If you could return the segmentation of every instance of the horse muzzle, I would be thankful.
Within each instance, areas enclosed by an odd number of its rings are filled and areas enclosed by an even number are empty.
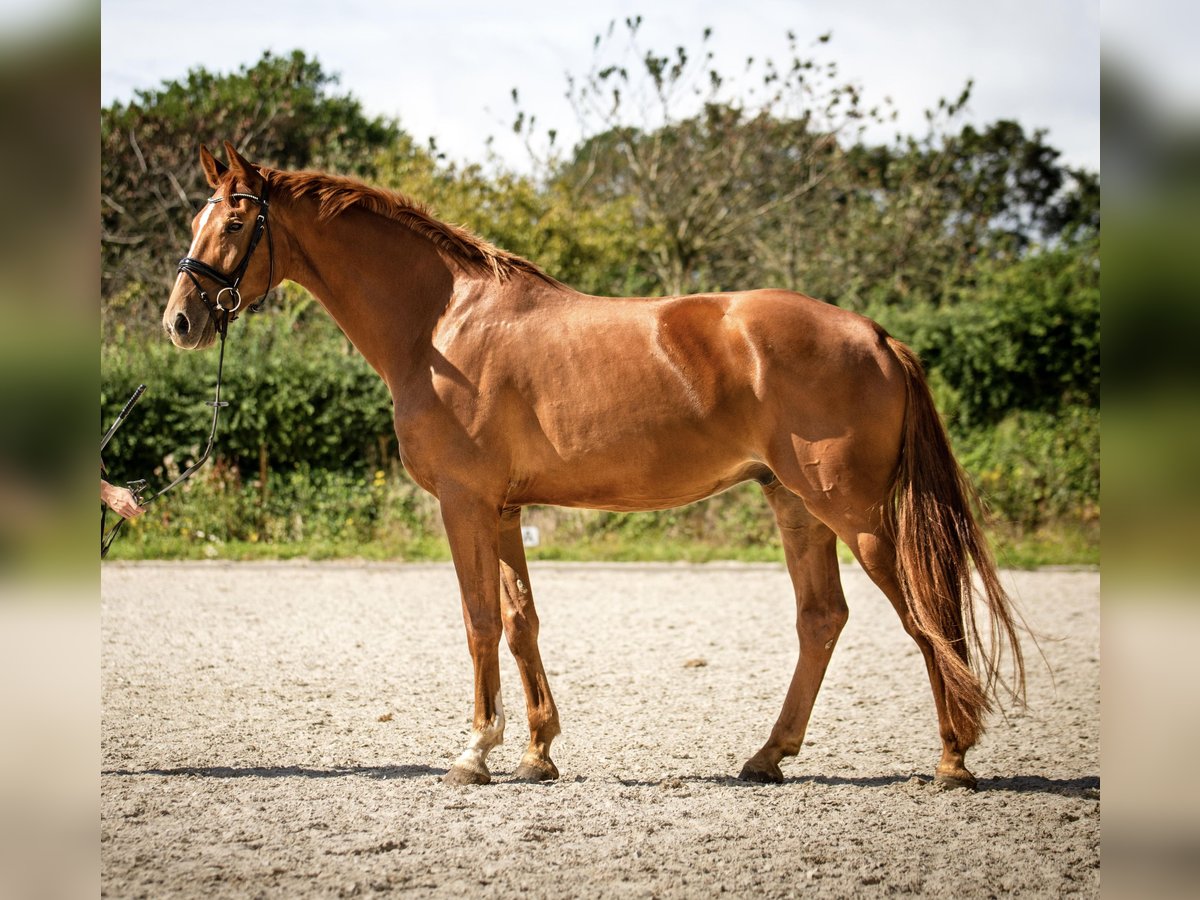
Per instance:
[[[212,315],[202,304],[197,303],[189,305],[181,304],[178,308],[173,304],[169,305],[163,317],[164,329],[174,345],[182,349],[202,349],[212,345],[216,339],[217,331]]]

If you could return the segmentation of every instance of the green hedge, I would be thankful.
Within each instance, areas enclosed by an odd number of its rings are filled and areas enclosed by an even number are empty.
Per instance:
[[[302,465],[321,470],[363,472],[396,455],[391,400],[384,383],[323,314],[298,324],[291,316],[279,312],[241,318],[232,326],[226,349],[222,397],[231,403],[221,416],[217,453],[230,465],[246,473],[257,472],[264,457],[271,471],[287,471]],[[156,340],[128,337],[118,332],[107,340],[102,351],[101,426],[107,428],[139,382],[149,387],[104,454],[110,468],[118,478],[144,477],[162,468],[165,460],[184,465],[199,453],[209,434],[212,413],[205,403],[213,398],[218,349],[195,352],[178,351],[165,337]]]
[[[955,440],[955,451],[994,517],[1020,530],[1032,531],[1051,523],[1068,521],[1086,525],[1098,525],[1100,513],[1100,412],[1096,409],[1075,404],[1053,413],[1030,411],[1014,411],[994,427],[980,428]]]
[[[1037,253],[1013,263],[981,265],[972,291],[948,298],[940,305],[877,308],[871,314],[893,335],[911,345],[933,376],[941,411],[951,425],[962,430],[995,424],[1018,409],[1052,413],[1067,405],[1100,406],[1100,296],[1098,247],[1087,246]]]

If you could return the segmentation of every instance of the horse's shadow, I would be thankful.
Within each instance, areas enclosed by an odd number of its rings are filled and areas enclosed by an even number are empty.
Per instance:
[[[126,769],[108,769],[100,771],[102,776],[136,777],[141,776],[213,778],[217,779],[248,778],[301,778],[316,779],[350,777],[364,777],[382,780],[413,779],[445,775],[448,770],[422,765],[398,765],[394,766],[336,766],[325,768],[313,768],[301,766],[266,766],[262,767],[194,766],[132,770]]]
[[[1095,799],[1099,799],[1100,779],[1097,775],[1066,779],[1055,779],[1027,775],[1020,776],[984,778],[979,780],[976,791],[980,793],[997,791],[1021,794],[1041,793]],[[933,786],[933,780],[929,775],[910,774],[853,777],[814,775],[785,777],[783,785],[852,786],[875,789],[906,785],[929,788]],[[765,786],[759,783],[741,780],[731,775],[683,775],[678,777],[655,780],[631,779],[617,779],[625,786],[660,786],[665,783],[726,785],[732,787],[756,788]]]
[[[983,778],[979,779],[976,792],[993,792],[998,791],[1021,794],[1040,793],[1070,796],[1088,796],[1092,793],[1098,796],[1101,779],[1097,776],[1086,776],[1068,779],[1054,779],[1033,775],[1017,775],[1019,776]],[[901,775],[851,778],[834,776],[802,776],[791,780],[832,786],[851,785],[866,787],[882,787],[909,783],[921,786],[930,786],[934,781],[927,775]]]
[[[317,779],[351,777],[362,777],[384,780],[418,779],[444,776],[449,770],[425,765],[397,765],[393,766],[338,766],[323,768],[296,766],[235,767],[225,766],[193,766],[139,769],[108,769],[100,771],[102,776],[131,777],[153,776],[162,777],[193,777],[223,779],[244,778],[298,778]],[[1091,799],[1099,799],[1100,779],[1097,775],[1067,779],[1055,779],[1027,775],[980,779],[976,790],[981,793],[998,791],[1019,794],[1039,793]],[[784,785],[850,786],[879,789],[908,784],[920,787],[931,787],[932,778],[914,773],[907,775],[865,776],[857,777],[806,775],[785,778]],[[623,785],[630,787],[653,787],[689,784],[705,784],[747,788],[763,787],[756,783],[741,780],[729,775],[685,775],[663,779],[616,779]],[[504,773],[497,773],[502,781]]]
[[[980,779],[978,786],[979,791],[1004,791],[1014,793],[1042,793],[1093,799],[1099,799],[1100,787],[1100,776],[1084,776],[1068,779],[1052,779],[1034,775],[1019,775],[1015,776]]]

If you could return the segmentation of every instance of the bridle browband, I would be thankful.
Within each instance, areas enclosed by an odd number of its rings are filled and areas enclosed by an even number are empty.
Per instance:
[[[246,199],[259,205],[259,211],[249,243],[241,260],[231,273],[227,275],[201,260],[191,257],[184,257],[178,263],[177,272],[188,275],[213,319],[217,331],[223,339],[229,323],[234,320],[242,305],[239,286],[259,242],[265,231],[268,239],[268,273],[267,288],[262,297],[248,308],[253,311],[259,308],[269,294],[273,277],[273,242],[271,238],[268,219],[269,210],[267,184],[264,180],[261,197],[247,193],[236,192],[229,195],[229,199]],[[214,299],[205,290],[197,275],[213,280],[221,286]],[[227,307],[220,302],[226,292],[230,296],[232,305]],[[226,198],[219,196],[208,200],[209,205],[221,202]]]

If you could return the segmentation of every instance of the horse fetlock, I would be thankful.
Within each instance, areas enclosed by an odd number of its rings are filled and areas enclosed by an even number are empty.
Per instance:
[[[458,784],[486,784],[490,782],[490,774],[486,762],[488,754],[496,746],[502,744],[505,725],[505,717],[501,695],[498,691],[494,698],[494,713],[490,720],[473,728],[469,744],[444,778],[445,783]]]
[[[506,720],[504,707],[501,693],[497,691],[493,698],[493,714],[491,718],[482,722],[478,721],[472,731],[471,739],[467,753],[480,750],[484,758],[492,748],[503,743]]]

